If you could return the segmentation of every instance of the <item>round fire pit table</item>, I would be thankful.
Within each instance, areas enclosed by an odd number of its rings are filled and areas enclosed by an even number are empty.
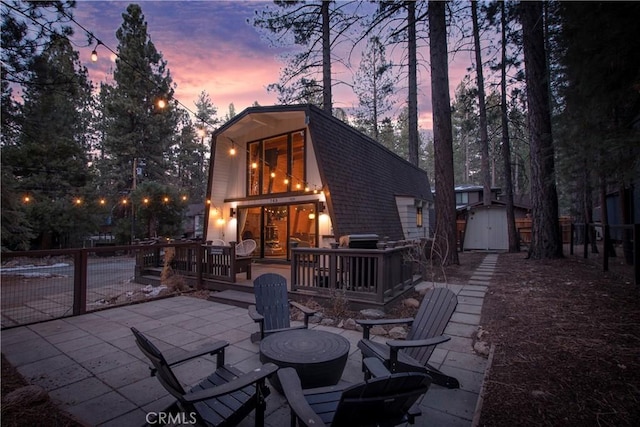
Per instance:
[[[260,342],[260,359],[262,363],[273,363],[280,367],[291,367],[296,370],[300,378],[303,389],[337,384],[341,378],[348,356],[350,345],[348,340],[339,335],[324,331],[301,329],[279,332],[267,336]],[[269,379],[271,383],[282,395],[282,389],[276,374]]]

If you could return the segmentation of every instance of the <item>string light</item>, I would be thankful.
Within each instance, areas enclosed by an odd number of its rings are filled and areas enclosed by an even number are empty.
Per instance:
[[[160,89],[162,89],[159,85],[136,67],[123,58],[115,51],[99,39],[90,31],[81,24],[72,16],[62,11],[66,17],[80,28],[92,39],[96,39],[96,44],[91,53],[91,61],[95,63],[98,59],[98,55],[97,48],[101,45],[133,70],[152,83]],[[196,117],[198,115],[173,96],[173,100],[184,109]],[[160,98],[156,102],[156,106],[161,109],[166,108],[168,104],[165,99]],[[233,156],[237,153],[235,142],[231,140],[231,147],[228,153]],[[25,16],[36,24],[42,26],[42,24],[32,17],[28,16],[16,9],[13,9]],[[302,180],[300,182],[304,182],[304,192],[310,192],[308,184]],[[198,129],[198,136],[205,137],[204,129]],[[257,169],[259,165],[255,162],[251,162],[251,169]],[[203,119],[203,125],[216,126]],[[22,200],[27,204],[31,199],[27,196]],[[299,182],[295,188],[299,190],[303,187]],[[314,194],[318,193],[317,186],[314,185]],[[270,174],[273,179],[276,176],[275,171]],[[122,200],[123,205],[127,205],[127,199]],[[211,205],[211,200],[205,200],[207,205]],[[144,198],[144,204],[148,203],[149,198]],[[76,199],[77,204],[82,203],[81,199]],[[285,178],[285,183],[288,184],[288,178]],[[249,149],[244,150],[249,154]]]
[[[97,62],[98,60],[98,56],[97,49],[99,45],[102,45],[102,42],[99,40],[98,39],[95,47],[91,53],[91,58],[92,62]]]

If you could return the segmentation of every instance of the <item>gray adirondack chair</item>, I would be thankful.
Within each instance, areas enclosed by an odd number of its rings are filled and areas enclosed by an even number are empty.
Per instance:
[[[293,329],[308,328],[309,317],[313,315],[316,311],[309,308],[294,301],[290,301],[288,297],[286,278],[281,275],[273,273],[266,273],[261,275],[254,280],[254,289],[256,304],[249,306],[249,315],[260,326],[259,339],[261,340],[268,334]],[[290,315],[290,306],[296,307],[304,313],[304,324],[299,326],[291,326]]]
[[[427,392],[432,380],[428,375],[416,372],[392,374],[376,359],[365,359],[365,363],[376,378],[353,385],[347,384],[303,390],[298,376],[295,370],[289,367],[279,369],[277,374],[291,410],[291,426],[299,425],[317,427],[322,426],[343,427],[390,426],[407,423],[414,424],[417,417],[422,414],[416,402]]]
[[[232,366],[224,364],[224,350],[229,344],[225,341],[218,341],[201,350],[187,353],[180,357],[167,359],[147,337],[135,328],[131,328],[137,345],[142,352],[152,363],[151,374],[156,376],[163,386],[177,401],[169,410],[176,413],[180,412],[195,417],[198,424],[217,427],[228,426],[235,426],[255,409],[255,427],[264,426],[264,414],[266,406],[265,398],[269,395],[270,391],[265,381],[268,376],[274,374],[278,368],[273,364],[267,364],[246,374]],[[185,390],[170,367],[202,356],[206,354],[217,355],[217,369],[189,391]]]
[[[457,379],[445,374],[427,362],[438,344],[451,340],[443,332],[457,306],[457,297],[451,290],[444,288],[434,288],[425,295],[414,318],[367,320],[356,320],[363,328],[363,339],[359,341],[358,346],[364,358],[369,357],[375,357],[382,361],[392,373],[401,372],[421,372],[429,374],[433,378],[433,383],[450,388],[459,388],[460,384]],[[385,343],[370,341],[370,328],[376,325],[389,325],[391,324],[406,324],[411,325],[405,340],[389,340]],[[365,378],[369,376],[364,364]]]

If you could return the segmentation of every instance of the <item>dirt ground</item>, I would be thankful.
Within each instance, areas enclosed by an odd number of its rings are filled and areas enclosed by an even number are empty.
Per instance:
[[[499,258],[497,271],[483,305],[482,324],[489,333],[489,340],[495,347],[491,369],[485,383],[486,390],[481,418],[482,426],[627,426],[636,425],[640,419],[640,290],[630,280],[603,274],[601,268],[578,257],[547,261],[526,260],[524,254],[502,254]]]
[[[599,267],[578,257],[547,261],[525,260],[525,253],[500,255],[497,270],[484,303],[481,325],[488,333],[486,338],[494,348],[491,367],[485,382],[485,391],[480,426],[632,426],[640,419],[640,290],[628,281],[617,276],[603,274]],[[2,426],[53,425],[75,427],[78,423],[62,414],[48,401],[28,408],[2,408]],[[461,253],[461,264],[434,270],[433,280],[465,283],[485,256],[481,253]],[[2,357],[2,396],[25,383],[23,379]],[[397,311],[407,316],[406,308],[399,307],[389,312],[390,317]]]

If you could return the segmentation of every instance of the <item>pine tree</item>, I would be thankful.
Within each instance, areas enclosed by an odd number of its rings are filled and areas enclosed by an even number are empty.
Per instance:
[[[386,49],[378,37],[371,37],[368,42],[357,72],[354,79],[354,91],[358,98],[359,104],[355,114],[358,126],[363,132],[379,142],[380,126],[382,121],[389,118],[385,116],[391,109],[394,103],[391,97],[394,91],[397,78],[392,72],[393,64],[386,59]]]
[[[449,95],[449,88],[445,10],[446,4],[438,1],[429,1],[430,50],[433,115],[435,179],[436,189],[436,224],[435,241],[442,265],[458,264],[454,187],[451,111]]]
[[[332,49],[339,41],[348,27],[358,20],[359,16],[350,9],[352,2],[308,1],[275,1],[276,9],[267,7],[261,11],[256,11],[256,16],[250,21],[253,25],[266,31],[267,35],[271,37],[275,45],[288,45],[293,44],[303,47],[301,51],[287,56],[287,66],[281,71],[280,82],[269,86],[269,90],[277,92],[280,103],[291,104],[307,102],[311,99],[321,98],[321,102],[317,103],[326,112],[332,115]],[[317,82],[320,73],[322,83]]]
[[[528,112],[529,136],[531,159],[532,232],[531,243],[529,247],[529,257],[533,259],[557,258],[562,256],[562,244],[558,216],[558,201],[556,185],[554,149],[551,125],[551,114],[549,98],[549,82],[543,25],[542,3],[537,1],[524,2],[519,6],[523,32]]]
[[[174,92],[174,87],[167,65],[149,37],[141,8],[137,5],[130,4],[123,15],[123,23],[115,34],[119,42],[117,50],[118,54],[113,75],[114,85],[102,85],[103,97],[102,113],[105,121],[103,146],[108,168],[107,179],[111,181],[110,187],[120,192],[130,191],[136,188],[138,183],[143,180],[155,181],[162,183],[172,178],[164,172],[172,167],[168,164],[176,132],[178,115],[175,111],[175,102],[170,101]]]
[[[65,36],[54,36],[40,55],[36,56],[30,66],[29,80],[25,81],[24,103],[22,110],[20,132],[14,145],[3,146],[2,157],[3,166],[8,165],[16,180],[15,189],[21,194],[28,195],[30,201],[25,207],[30,227],[38,237],[37,246],[41,248],[69,246],[94,229],[90,214],[93,201],[91,179],[87,165],[88,144],[85,137],[90,117],[89,113],[91,98],[86,69],[81,65],[77,54]]]

